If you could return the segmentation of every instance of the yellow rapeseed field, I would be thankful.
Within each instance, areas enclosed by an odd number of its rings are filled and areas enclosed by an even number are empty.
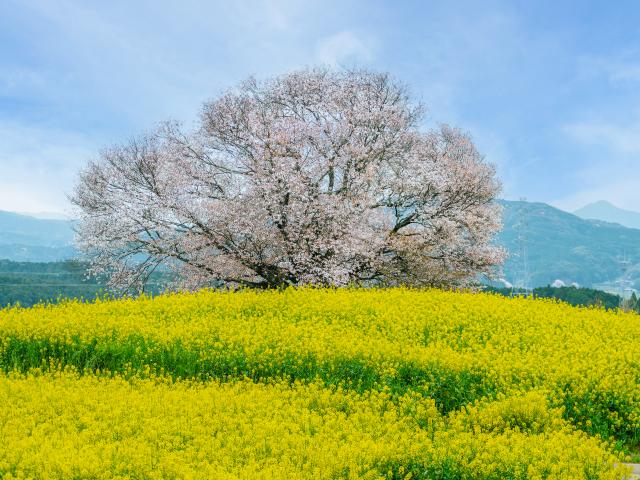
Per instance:
[[[204,292],[139,299],[0,310],[0,474],[7,478],[265,478],[604,479],[623,479],[624,472],[613,466],[626,454],[634,453],[640,443],[640,316],[571,306],[548,301],[504,298],[491,295],[403,289],[366,290],[292,289],[283,291]]]

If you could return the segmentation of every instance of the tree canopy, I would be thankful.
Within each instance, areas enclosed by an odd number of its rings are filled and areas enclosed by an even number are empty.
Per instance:
[[[500,187],[492,166],[484,161],[467,134],[445,125],[425,132],[419,128],[423,110],[400,84],[386,74],[364,71],[336,71],[312,68],[261,81],[251,78],[203,106],[195,129],[188,130],[175,122],[165,122],[154,132],[106,149],[83,170],[72,199],[80,213],[79,236],[81,248],[89,255],[94,273],[107,273],[112,287],[140,287],[157,268],[174,268],[179,287],[193,289],[222,282],[263,288],[308,284],[329,285],[366,284],[438,286],[465,283],[501,263],[505,253],[490,241],[500,226],[500,208],[494,201]]]

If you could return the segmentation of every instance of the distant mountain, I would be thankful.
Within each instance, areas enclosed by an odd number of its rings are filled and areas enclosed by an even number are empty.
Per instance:
[[[549,285],[560,279],[566,286],[575,282],[582,286],[619,290],[627,287],[640,288],[640,230],[598,220],[586,220],[543,203],[533,203],[517,201],[500,201],[504,209],[504,228],[496,240],[509,251],[509,258],[504,266],[505,279],[512,284],[521,286],[528,271],[528,287]]]
[[[63,213],[57,212],[40,211],[38,212],[14,212],[22,215],[32,217],[39,219],[56,220],[69,220],[70,216]]]
[[[593,219],[616,223],[627,227],[640,229],[640,213],[628,210],[622,209],[606,201],[599,201],[587,205],[575,211],[575,215],[584,219]]]
[[[17,261],[44,262],[66,260],[74,257],[76,252],[73,246],[74,234],[71,221],[61,220],[41,219],[11,212],[0,211],[0,259],[6,259]]]

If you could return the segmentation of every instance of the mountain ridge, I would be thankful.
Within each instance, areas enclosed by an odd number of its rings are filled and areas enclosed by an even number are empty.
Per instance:
[[[503,206],[503,230],[497,235],[497,242],[511,252],[503,268],[505,278],[509,283],[519,286],[526,284],[531,287],[551,284],[557,279],[569,285],[575,282],[583,286],[608,286],[610,291],[621,287],[640,288],[640,230],[601,220],[584,219],[544,203],[501,200],[499,203]]]
[[[22,261],[41,262],[66,260],[75,257],[73,222],[67,220],[51,219],[42,219],[18,213],[0,210],[0,259],[6,258],[15,261]]]
[[[625,209],[618,207],[607,201],[602,200],[588,204],[574,211],[574,215],[584,219],[591,219],[605,221],[622,225],[626,227],[640,229],[640,212]]]

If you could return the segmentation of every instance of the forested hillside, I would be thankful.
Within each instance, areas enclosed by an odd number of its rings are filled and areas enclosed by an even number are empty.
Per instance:
[[[640,230],[602,221],[586,220],[543,203],[536,203],[516,201],[500,201],[504,208],[503,220],[505,225],[496,240],[508,250],[509,256],[504,266],[504,278],[513,285],[520,285],[528,272],[527,286],[532,287],[548,285],[559,279],[568,285],[575,282],[582,286],[589,287],[604,283],[625,282],[629,287],[640,288],[640,271],[637,267],[640,263]]]
[[[87,278],[87,267],[85,263],[73,261],[55,262],[13,262],[5,260],[0,260],[0,307],[18,304],[25,306],[29,306],[42,302],[55,302],[64,298],[75,298],[87,300],[92,300],[99,296],[103,296],[108,293],[104,284],[94,278]],[[147,293],[154,294],[159,292],[162,275],[156,274],[153,281],[150,285]]]
[[[92,299],[104,292],[104,288],[93,279],[86,279],[86,264],[71,261],[61,262],[12,262],[5,260],[0,260],[0,307],[17,303],[25,306],[29,306],[42,301],[53,301],[65,297]]]

